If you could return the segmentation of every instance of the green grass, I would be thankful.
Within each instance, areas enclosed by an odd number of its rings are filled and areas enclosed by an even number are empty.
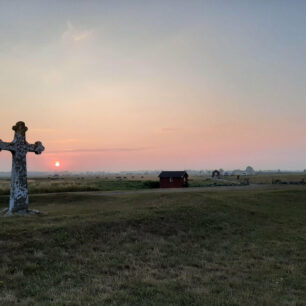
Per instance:
[[[0,305],[184,305],[306,305],[306,188],[298,186],[293,189],[250,191],[219,191],[211,192],[135,194],[115,196],[105,196],[66,194],[32,195],[30,207],[42,210],[41,216],[0,218]],[[6,207],[8,198],[3,195],[0,199],[0,207]]]
[[[195,177],[189,180],[189,187],[204,187],[223,186],[236,186],[240,184],[240,183],[243,184],[243,182],[237,182],[233,180],[232,181],[223,179],[217,180],[219,179],[214,179],[206,177]]]
[[[265,174],[259,174],[252,176],[247,176],[248,179],[251,184],[272,184],[278,181],[284,183],[289,183],[287,184],[294,183],[300,183],[304,181],[306,181],[306,173],[302,173],[296,174],[292,173],[284,174],[283,173],[279,174],[273,174],[267,173]],[[237,176],[226,176],[225,179],[230,181],[237,182]],[[243,181],[246,177],[242,176],[240,176],[240,181]]]
[[[158,188],[158,177],[148,175],[146,176],[133,176],[121,177],[118,179],[114,176],[97,176],[99,177],[87,176],[82,177],[78,176],[57,177],[33,178],[28,180],[29,190],[31,194],[44,193],[73,192],[84,191],[101,191],[130,190],[149,189]],[[248,181],[252,184],[272,184],[272,182],[284,183],[298,183],[306,180],[306,175],[302,174],[274,174],[276,175],[267,174],[265,175],[258,175],[246,177],[241,176],[239,181],[235,176],[224,177],[224,179],[218,180],[210,178],[212,177],[195,175],[190,177],[189,186],[193,187],[230,186],[241,185],[245,185]],[[10,180],[1,178],[0,181],[0,195],[9,195],[10,191]]]
[[[51,179],[46,178],[30,179],[29,182],[29,192],[33,194],[40,193],[50,193],[67,192],[90,191],[101,191],[124,190],[129,190],[150,189],[159,187],[157,181],[145,180],[117,180],[115,179],[107,180],[103,178],[92,178],[88,177],[83,179],[75,177],[69,178]],[[10,181],[1,179],[0,182],[0,195],[9,195],[10,191]]]

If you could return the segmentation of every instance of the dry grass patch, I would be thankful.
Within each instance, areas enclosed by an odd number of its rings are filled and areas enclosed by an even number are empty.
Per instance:
[[[232,191],[171,194],[142,194],[115,196],[100,196],[64,194],[32,197],[32,206],[43,211],[42,216],[10,218],[1,218],[0,237],[0,258],[2,265],[0,271],[0,302],[6,305],[52,305],[206,305],[305,305],[306,297],[306,204],[306,189],[274,191]],[[8,198],[1,198],[0,202],[3,207]]]

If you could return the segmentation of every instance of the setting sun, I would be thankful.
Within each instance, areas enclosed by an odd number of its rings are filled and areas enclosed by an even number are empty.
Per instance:
[[[58,161],[56,161],[55,164],[56,167],[60,167],[60,162]]]

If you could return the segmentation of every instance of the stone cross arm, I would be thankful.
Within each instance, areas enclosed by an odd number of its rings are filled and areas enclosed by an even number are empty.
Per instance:
[[[44,147],[40,141],[38,141],[33,144],[27,144],[29,143],[25,142],[25,151],[28,152],[33,152],[36,154],[40,154],[44,151]],[[13,152],[17,150],[16,145],[17,147],[16,143],[12,142],[3,142],[1,139],[0,141],[0,151],[3,150],[5,150]]]
[[[41,154],[44,150],[45,149],[41,142],[40,141],[36,141],[38,142],[35,142],[35,144],[27,144],[27,151],[30,152],[34,152],[36,154]]]
[[[3,142],[0,138],[0,151],[5,150],[9,151],[13,151],[14,149],[14,145],[10,142]]]

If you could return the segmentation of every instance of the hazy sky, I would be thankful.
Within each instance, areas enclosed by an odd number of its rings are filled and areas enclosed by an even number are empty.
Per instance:
[[[12,125],[21,120],[29,127],[27,138],[30,143],[40,139],[47,149],[42,155],[28,154],[28,170],[52,170],[56,160],[61,162],[61,170],[104,170],[245,168],[248,164],[257,169],[306,169],[306,0],[230,0],[198,1],[188,0],[61,1],[30,1],[0,0],[0,101],[1,105],[0,138],[9,142],[13,136]],[[2,151],[0,155],[0,170],[11,170],[10,153]]]

